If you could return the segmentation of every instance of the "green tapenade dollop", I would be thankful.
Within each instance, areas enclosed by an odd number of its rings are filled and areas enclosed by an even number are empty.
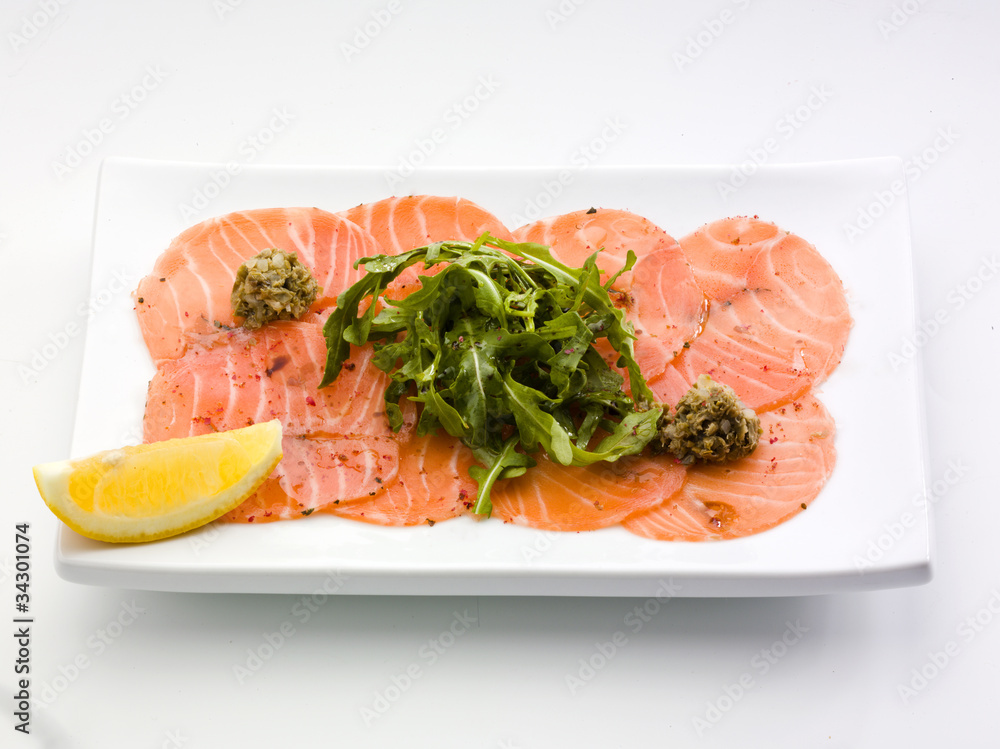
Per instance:
[[[762,430],[756,413],[744,405],[730,387],[714,381],[703,373],[681,400],[675,410],[665,409],[658,425],[659,433],[652,446],[662,452],[671,452],[684,466],[699,461],[719,463],[738,459],[750,454],[757,446]]]
[[[308,268],[299,262],[296,254],[270,248],[262,251],[242,264],[238,269],[231,297],[235,317],[244,318],[243,327],[255,329],[271,321],[297,319],[303,315],[318,296],[320,288]]]

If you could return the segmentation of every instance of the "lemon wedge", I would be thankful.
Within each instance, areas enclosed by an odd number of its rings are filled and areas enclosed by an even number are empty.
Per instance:
[[[176,535],[210,522],[242,503],[263,483],[282,458],[282,424],[275,419],[236,430],[108,450],[83,459],[40,464],[33,468],[36,485],[45,503],[67,526],[84,536],[103,541],[125,543],[150,541]]]

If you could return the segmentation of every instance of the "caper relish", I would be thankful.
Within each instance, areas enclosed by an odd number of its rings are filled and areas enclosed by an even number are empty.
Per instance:
[[[658,425],[659,433],[651,445],[653,449],[672,453],[682,464],[689,465],[697,461],[718,463],[735,460],[749,455],[756,447],[762,432],[759,419],[754,411],[746,407],[730,387],[714,381],[708,375],[702,374],[673,411],[666,407]]]
[[[289,253],[269,247],[243,263],[238,269],[231,297],[235,317],[244,319],[243,326],[250,329],[256,329],[271,321],[297,319],[303,315],[318,296],[320,288],[309,269],[298,261],[296,253]]]

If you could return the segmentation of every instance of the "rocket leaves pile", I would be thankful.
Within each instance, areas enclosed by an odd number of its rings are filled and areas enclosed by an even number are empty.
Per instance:
[[[534,455],[542,449],[552,461],[569,466],[582,466],[640,453],[656,434],[661,412],[634,359],[634,335],[608,291],[618,274],[602,285],[594,254],[581,268],[571,268],[556,260],[544,245],[508,242],[484,235],[475,242],[441,242],[393,256],[380,255],[359,260],[367,275],[343,292],[324,327],[328,350],[322,388],[336,379],[353,346],[375,343],[374,363],[393,379],[385,394],[386,412],[394,431],[402,427],[401,397],[422,405],[416,431],[421,437],[442,428],[472,449],[479,464],[470,471],[479,486],[473,512],[490,514],[490,491],[496,481],[521,475],[535,465]],[[432,275],[419,277],[421,287],[401,300],[383,297],[389,283],[418,262],[425,268],[445,264]],[[631,396],[624,391],[624,379],[601,354],[615,356],[615,366],[627,373]],[[623,273],[636,261],[630,251]]]

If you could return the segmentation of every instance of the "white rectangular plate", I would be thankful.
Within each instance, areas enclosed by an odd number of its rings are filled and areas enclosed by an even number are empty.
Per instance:
[[[908,213],[901,161],[892,159],[771,167],[704,167],[427,169],[405,177],[384,169],[180,164],[114,159],[103,164],[96,214],[91,309],[72,450],[73,458],[139,440],[146,388],[153,371],[134,318],[131,291],[173,237],[200,220],[239,209],[304,205],[336,211],[394,194],[457,194],[483,205],[512,228],[536,218],[592,206],[626,209],[648,217],[678,238],[706,222],[729,215],[756,214],[815,243],[844,280],[855,322],[843,361],[819,393],[837,421],[838,463],[830,482],[809,509],[775,529],[744,539],[707,543],[670,543],[640,539],[619,527],[585,533],[551,533],[463,517],[430,527],[382,528],[328,516],[256,526],[215,524],[176,538],[144,545],[118,546],[95,542],[60,528],[56,568],[65,579],[91,584],[174,591],[466,595],[739,596],[801,595],[921,584],[930,578],[930,542],[919,391],[919,363],[905,344],[915,329]]]

